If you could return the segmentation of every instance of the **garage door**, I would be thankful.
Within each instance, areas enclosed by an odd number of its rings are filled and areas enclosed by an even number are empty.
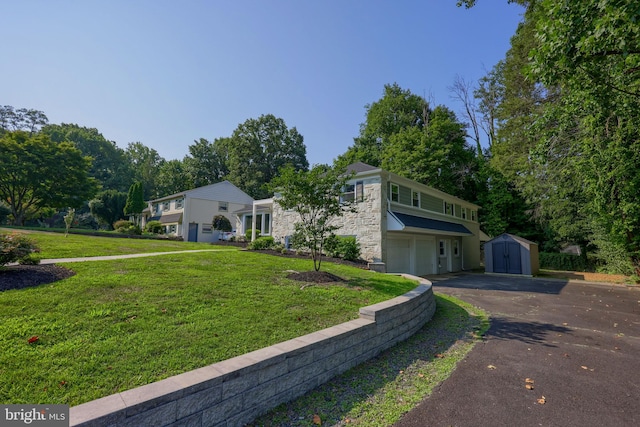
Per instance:
[[[436,245],[435,238],[431,239],[416,239],[416,275],[420,276],[432,274],[437,274],[436,261]]]
[[[387,272],[394,273],[410,273],[410,248],[409,239],[387,239]]]

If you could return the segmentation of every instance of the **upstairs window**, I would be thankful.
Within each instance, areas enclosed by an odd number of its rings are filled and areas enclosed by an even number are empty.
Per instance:
[[[359,202],[363,201],[364,197],[363,195],[364,185],[363,181],[358,181],[354,184],[347,184],[344,186],[342,194],[340,198],[340,202]]]
[[[175,208],[178,209],[182,209],[184,205],[184,200],[182,197],[181,199],[177,199],[175,202]]]
[[[228,202],[224,202],[220,201],[222,202],[218,202],[218,210],[221,212],[227,212],[228,210]]]
[[[163,201],[162,207],[163,211],[168,211],[170,208],[170,202],[168,201],[164,202]]]
[[[444,203],[444,213],[448,215],[453,215],[453,206],[451,203],[445,202]]]
[[[476,221],[476,211],[473,211],[472,209],[471,214],[471,219],[472,221]]]
[[[412,190],[412,206],[416,207],[420,207],[420,193]]]
[[[467,208],[462,208],[461,211],[461,218],[465,220],[467,219]]]
[[[391,184],[390,189],[391,189],[390,194],[391,192],[391,197],[390,197],[392,202],[399,202],[399,186],[396,184]]]

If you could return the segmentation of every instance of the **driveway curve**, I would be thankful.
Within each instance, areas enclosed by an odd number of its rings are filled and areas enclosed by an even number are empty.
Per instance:
[[[452,295],[488,311],[491,315],[491,326],[485,337],[458,366],[452,375],[435,390],[430,397],[396,423],[398,427],[455,426],[640,426],[640,289],[620,285],[568,282],[551,280],[469,274],[443,280],[434,279],[434,291]]]

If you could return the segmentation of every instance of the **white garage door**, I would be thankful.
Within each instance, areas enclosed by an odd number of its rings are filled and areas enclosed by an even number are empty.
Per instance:
[[[432,274],[437,274],[436,257],[436,246],[435,238],[429,239],[416,239],[416,275],[420,276]]]
[[[394,273],[410,273],[410,244],[409,239],[402,239],[396,238],[387,240],[387,272]]]

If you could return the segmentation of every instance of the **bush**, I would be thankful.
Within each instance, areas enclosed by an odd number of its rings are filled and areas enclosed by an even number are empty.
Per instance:
[[[586,257],[571,254],[561,253],[547,253],[543,252],[539,254],[540,268],[553,270],[576,271],[593,271],[594,267],[592,263],[590,263]]]
[[[253,250],[264,250],[269,249],[275,246],[275,239],[271,236],[264,236],[258,238],[247,246],[248,249]]]
[[[347,236],[343,237],[332,234],[324,240],[324,249],[326,254],[331,257],[338,258],[342,258],[349,261],[356,261],[360,256],[360,246],[357,242],[355,236]]]
[[[17,261],[22,264],[34,264],[39,262],[32,254],[41,251],[31,239],[21,234],[13,233],[11,234],[0,234],[0,266],[3,266],[9,263]]]
[[[213,229],[225,232],[230,232],[232,231],[232,227],[230,221],[226,216],[222,215],[217,215],[213,217],[212,225]]]
[[[134,235],[141,235],[142,233],[141,228],[129,221],[125,220],[119,220],[114,223],[114,228],[117,232],[125,234]]]
[[[251,241],[253,229],[250,229],[245,232],[245,237],[246,241]],[[261,232],[261,230],[257,229],[256,230],[256,237],[259,237]]]
[[[163,234],[164,232],[164,227],[160,221],[154,220],[148,222],[145,227],[145,231],[155,234]]]

